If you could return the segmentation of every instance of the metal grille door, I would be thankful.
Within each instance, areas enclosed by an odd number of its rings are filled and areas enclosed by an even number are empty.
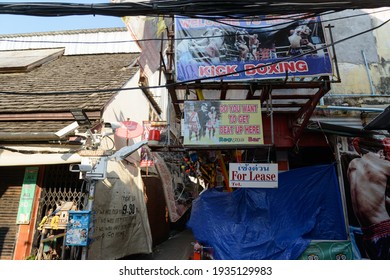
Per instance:
[[[54,165],[50,166],[46,166],[45,170],[45,174],[42,186],[42,190],[40,202],[40,216],[43,217],[47,212],[47,210],[51,208],[54,209],[63,202],[73,202],[77,205],[79,210],[83,208],[84,200],[83,202],[85,191],[83,188],[83,180],[79,180],[79,173],[73,173],[69,171],[69,165]]]

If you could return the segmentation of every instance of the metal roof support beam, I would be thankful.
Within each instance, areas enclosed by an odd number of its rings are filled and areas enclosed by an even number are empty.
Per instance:
[[[174,85],[173,84],[172,86],[173,82],[172,80],[168,80],[167,83],[167,88],[171,98],[171,101],[173,104],[177,119],[181,119],[181,110],[179,106],[177,97]]]
[[[260,103],[263,104],[269,97],[271,93],[271,87],[269,85],[265,85],[264,87],[263,85],[262,92],[260,98]]]
[[[163,112],[155,100],[153,95],[147,87],[143,82],[139,82],[139,86],[140,88],[143,92],[151,104],[152,106],[156,111],[159,115]]]
[[[221,84],[221,89],[220,100],[226,100],[227,90],[228,88],[226,84]]]
[[[300,125],[297,129],[294,134],[294,138],[293,140],[295,144],[297,144],[305,128],[309,121],[312,114],[320,100],[330,89],[330,83],[328,79],[319,90],[310,101],[306,103],[306,105],[301,108],[297,114],[296,120],[301,119],[299,118],[303,117],[303,119]]]
[[[247,93],[246,98],[248,100],[253,98],[254,96],[254,92],[257,90],[256,85],[255,87],[252,83],[249,85],[249,89]]]

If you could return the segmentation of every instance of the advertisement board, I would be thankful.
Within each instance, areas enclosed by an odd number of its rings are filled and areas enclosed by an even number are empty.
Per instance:
[[[184,126],[182,127],[184,138],[183,145],[205,145],[209,146],[218,145],[248,145],[264,144],[261,109],[260,100],[253,100],[219,101],[184,101]]]
[[[340,159],[345,193],[350,235],[353,242],[355,259],[390,259],[390,148],[390,138],[386,137],[371,138],[351,137],[340,137],[338,142],[340,154]]]
[[[246,163],[229,163],[229,183],[230,187],[264,188],[278,188],[278,164],[268,164],[252,163],[254,164]]]
[[[65,241],[65,245],[70,246],[88,246],[88,239],[90,220],[90,211],[69,211],[69,221],[67,225],[66,237]]]
[[[39,168],[37,167],[26,167],[22,188],[19,205],[16,223],[19,224],[29,224],[30,222],[32,208],[35,194],[37,177],[38,176]]]
[[[287,76],[293,77],[332,75],[331,59],[326,44],[320,17],[303,18],[299,21],[280,17],[276,19],[271,16],[265,16],[261,19],[219,19],[211,20],[195,18],[178,17],[175,20],[175,31],[176,81],[189,81],[201,79],[207,81],[219,80],[234,81],[258,79],[283,79]]]

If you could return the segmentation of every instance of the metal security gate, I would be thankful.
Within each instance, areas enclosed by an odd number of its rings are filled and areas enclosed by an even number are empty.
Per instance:
[[[12,260],[15,246],[18,227],[16,223],[17,215],[25,168],[23,167],[1,167],[0,170],[0,260]]]
[[[54,210],[64,202],[72,202],[76,205],[78,210],[83,209],[85,204],[87,201],[86,190],[84,186],[84,180],[79,180],[79,173],[73,173],[69,171],[69,165],[51,165],[45,166],[44,179],[43,177],[41,196],[39,201],[38,218],[37,223],[39,224],[43,217],[47,215],[50,209]],[[63,248],[63,246],[59,245],[61,252],[58,252],[58,258],[65,259],[69,258],[70,251],[65,252],[67,248]],[[37,250],[40,242],[39,239],[43,237],[37,234],[34,239],[34,246]],[[60,238],[57,243],[62,244],[64,238]]]

